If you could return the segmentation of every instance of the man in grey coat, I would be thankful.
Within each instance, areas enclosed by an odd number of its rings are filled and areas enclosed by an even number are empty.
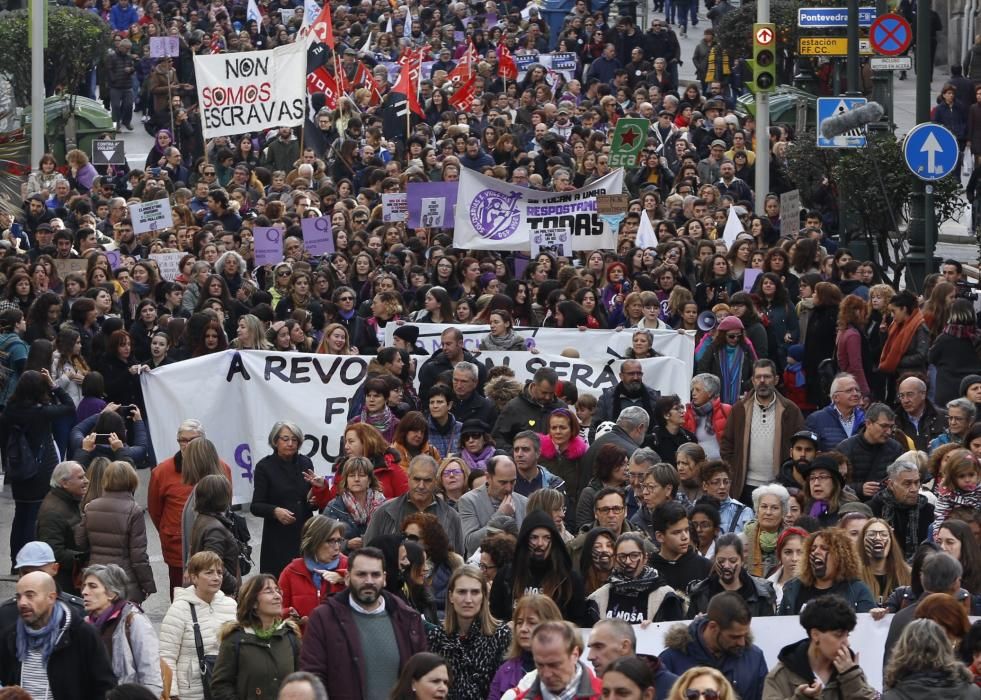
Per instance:
[[[476,551],[487,532],[487,526],[493,514],[498,513],[514,517],[519,529],[526,513],[527,498],[513,491],[517,477],[517,467],[509,456],[499,455],[490,459],[488,463],[488,478],[485,487],[465,493],[457,504],[462,524],[467,556]]]

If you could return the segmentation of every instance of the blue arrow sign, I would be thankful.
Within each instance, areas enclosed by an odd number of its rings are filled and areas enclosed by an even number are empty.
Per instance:
[[[848,21],[848,10],[844,8],[820,7],[816,8],[798,8],[798,26],[812,28],[847,27]],[[859,27],[870,27],[876,16],[876,11],[874,7],[860,7],[859,12]]]
[[[932,123],[924,123],[916,126],[907,134],[903,144],[903,153],[905,161],[910,170],[920,179],[928,181],[938,180],[952,173],[956,167],[959,154],[959,150],[956,138],[949,130],[940,125]]]

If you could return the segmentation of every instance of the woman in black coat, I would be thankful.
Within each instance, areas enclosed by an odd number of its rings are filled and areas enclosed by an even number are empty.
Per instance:
[[[839,306],[843,297],[839,288],[831,282],[820,282],[815,286],[814,307],[808,318],[804,347],[803,369],[807,384],[806,389],[808,402],[818,407],[823,407],[829,403],[829,398],[819,380],[818,367],[823,360],[835,357]]]
[[[139,365],[134,358],[132,337],[127,331],[119,330],[110,334],[106,353],[98,367],[104,378],[107,398],[111,402],[126,406],[131,405],[142,406],[142,394],[138,371]]]
[[[255,467],[251,513],[264,519],[259,572],[277,576],[292,560],[300,555],[300,540],[304,523],[315,513],[308,499],[310,484],[307,479],[313,477],[313,464],[309,458],[298,452],[304,438],[303,430],[291,422],[279,421],[274,425],[268,439],[274,453],[262,459]]]
[[[15,505],[10,537],[10,555],[12,563],[21,547],[35,538],[36,522],[41,503],[48,492],[51,475],[59,459],[52,432],[52,423],[59,418],[74,415],[75,407],[71,398],[63,389],[57,388],[48,371],[27,370],[21,376],[3,414],[3,429],[5,440],[6,480],[10,482]]]

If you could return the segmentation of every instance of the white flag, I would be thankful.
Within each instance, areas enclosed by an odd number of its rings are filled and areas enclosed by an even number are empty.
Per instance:
[[[726,243],[727,251],[732,249],[738,235],[744,232],[744,228],[735,211],[735,205],[731,205],[729,208],[728,218],[723,233],[723,241]]]
[[[640,222],[636,242],[636,246],[643,249],[656,247],[659,243],[654,228],[646,210],[641,209]]]
[[[389,14],[386,27],[385,32],[389,34],[393,33],[393,29],[392,16],[390,12]]]
[[[301,35],[305,35],[306,34],[305,30],[315,22],[320,14],[322,8],[313,0],[304,0],[304,14],[300,29]]]
[[[411,13],[407,7],[403,28],[403,37],[411,41],[412,37],[412,18]]]
[[[256,0],[248,0],[247,13],[247,21],[255,20],[257,24],[261,24],[261,15],[258,8]]]
[[[371,42],[372,38],[372,34],[370,31],[365,42],[360,49],[359,53],[366,54],[370,52]]]

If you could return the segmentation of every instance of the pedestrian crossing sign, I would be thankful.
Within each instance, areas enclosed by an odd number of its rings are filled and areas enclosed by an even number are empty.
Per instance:
[[[846,97],[838,96],[832,97],[817,98],[817,146],[823,148],[862,148],[866,146],[867,138],[867,132],[865,127],[860,127],[830,139],[823,137],[821,133],[822,124],[826,120],[867,104],[867,99],[860,97]]]

